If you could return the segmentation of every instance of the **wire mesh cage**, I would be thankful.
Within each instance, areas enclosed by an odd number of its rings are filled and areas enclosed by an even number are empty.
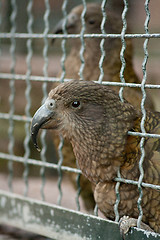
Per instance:
[[[0,185],[0,222],[6,224],[33,232],[54,239],[121,239],[118,226],[120,197],[119,188],[121,183],[136,185],[139,192],[137,207],[139,213],[137,224],[139,228],[143,215],[143,209],[141,205],[144,188],[150,188],[160,191],[160,186],[143,182],[144,170],[143,165],[145,157],[144,145],[146,137],[160,139],[160,135],[147,133],[145,128],[146,112],[146,102],[149,95],[153,98],[155,110],[160,111],[159,104],[159,94],[160,84],[159,80],[152,81],[150,74],[156,79],[159,73],[158,62],[158,48],[160,33],[155,33],[159,27],[159,19],[155,18],[155,24],[151,24],[150,30],[154,33],[149,32],[150,15],[158,8],[153,1],[146,0],[144,6],[137,1],[134,5],[125,0],[118,4],[114,1],[99,1],[102,17],[99,31],[95,33],[86,33],[86,20],[87,4],[92,1],[85,0],[79,1],[54,1],[44,0],[40,1],[32,0],[26,1],[16,0],[4,1],[0,0],[0,63],[0,103],[1,107],[0,112],[0,156],[1,160]],[[115,221],[105,220],[94,204],[93,193],[90,194],[91,202],[84,202],[86,189],[81,182],[81,170],[74,165],[65,163],[64,158],[67,153],[63,152],[64,139],[60,135],[58,143],[54,144],[52,132],[46,134],[45,130],[41,131],[40,142],[42,149],[40,153],[36,152],[30,138],[30,123],[34,113],[47,97],[50,89],[54,86],[55,82],[64,82],[76,77],[69,75],[66,62],[72,48],[72,44],[68,45],[69,40],[78,40],[81,48],[77,50],[80,65],[73,61],[71,68],[75,68],[77,76],[82,80],[87,78],[85,67],[87,62],[85,54],[86,50],[89,46],[85,43],[89,39],[99,39],[99,53],[97,63],[98,74],[96,79],[88,79],[118,89],[120,100],[124,101],[125,88],[140,89],[142,96],[140,107],[142,113],[141,132],[128,131],[129,136],[141,136],[140,147],[141,155],[139,161],[139,180],[121,178],[120,172],[117,172],[115,192],[117,197],[114,206]],[[111,42],[118,39],[120,46],[118,68],[110,69],[112,80],[105,77],[104,61],[108,57],[105,42],[108,38]],[[125,72],[127,68],[126,56],[128,40],[132,40],[137,47],[137,54],[134,61],[135,67],[141,79],[140,83],[127,81]],[[80,17],[81,28],[79,32],[69,33],[67,28],[68,14],[73,7],[81,3],[83,7]],[[119,32],[106,32],[105,25],[107,18],[106,8],[109,8],[118,15],[122,26]],[[160,235],[155,233],[147,233],[134,229],[126,236],[126,240],[138,238],[145,239],[149,236],[150,239],[159,239]],[[63,18],[61,33],[52,30],[60,19]],[[128,21],[131,22],[131,26],[136,32],[131,34],[127,29]],[[137,33],[138,27],[141,20],[144,33]],[[115,76],[119,76],[119,82],[114,79],[114,71],[118,70]],[[136,25],[132,20],[136,16],[137,7],[138,11]],[[74,185],[74,188],[70,182],[70,174]],[[150,48],[149,41],[155,41]],[[112,62],[112,53],[108,62]],[[143,18],[138,18],[143,11]],[[94,71],[93,66],[89,71]],[[54,44],[51,43],[54,38]]]

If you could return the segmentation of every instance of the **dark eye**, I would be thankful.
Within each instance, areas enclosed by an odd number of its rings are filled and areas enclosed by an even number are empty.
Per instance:
[[[88,23],[92,25],[95,24],[95,20],[93,19],[91,19],[87,22],[90,22]]]
[[[71,102],[73,103],[71,104],[73,108],[76,108],[80,107],[81,104],[80,101],[73,101],[75,102]]]
[[[48,100],[48,98],[45,103],[46,103],[47,108],[52,111],[55,107],[55,100],[53,99]]]

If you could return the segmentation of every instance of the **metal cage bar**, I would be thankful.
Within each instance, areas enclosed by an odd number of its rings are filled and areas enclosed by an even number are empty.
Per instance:
[[[49,26],[50,5],[48,0],[45,0],[45,11],[43,19],[44,19],[44,33],[45,37],[44,38],[44,43],[43,54],[44,62],[43,71],[44,77],[48,77],[48,51],[49,45],[48,40],[46,36],[48,33],[50,29]],[[46,135],[46,131],[42,131],[41,136],[42,149],[41,154],[40,152],[42,162],[46,162],[47,161],[46,156],[46,152],[47,148],[45,139]],[[45,182],[45,167],[42,166],[40,170],[41,180],[42,180],[41,189],[41,197],[44,202],[45,198],[44,190]],[[47,96],[47,82],[44,82],[42,86],[43,97],[42,102],[43,104]]]
[[[146,116],[146,112],[144,104],[145,104],[146,96],[145,88],[144,87],[147,80],[147,74],[146,67],[148,59],[148,51],[147,46],[148,48],[148,43],[149,39],[146,39],[144,42],[144,55],[145,53],[143,64],[142,63],[143,77],[141,87],[142,95],[141,108],[142,116],[141,125],[141,129],[142,133],[146,133],[144,125],[145,124]],[[138,182],[139,196],[138,200],[137,201],[139,211],[139,215],[137,223],[137,226],[140,227],[140,225],[143,215],[143,210],[141,204],[143,193],[142,186],[141,186],[144,174],[143,163],[145,157],[145,153],[144,144],[145,139],[146,138],[142,137],[140,143],[141,157],[139,161],[139,168],[140,174]],[[146,34],[147,32],[148,34],[148,26],[150,18],[149,6],[149,1],[146,0],[145,3],[146,18],[144,26]]]
[[[9,99],[10,108],[9,115],[9,130],[8,128],[9,141],[8,150],[9,154],[13,155],[14,153],[14,133],[13,135],[14,127],[14,123],[13,119],[14,111],[14,106],[15,90],[15,82],[14,78],[11,78],[10,81],[10,91],[11,91]],[[11,75],[14,76],[15,72],[16,58],[15,53],[16,45],[16,41],[14,37],[11,38],[11,43],[10,52],[12,61],[11,66]],[[16,32],[16,25],[15,18],[16,20],[17,10],[16,1],[14,0],[11,1],[12,8],[12,12],[10,17],[11,25],[11,32],[12,34]],[[10,191],[12,191],[13,170],[13,165],[12,161],[8,161],[8,168],[9,172],[8,183]]]

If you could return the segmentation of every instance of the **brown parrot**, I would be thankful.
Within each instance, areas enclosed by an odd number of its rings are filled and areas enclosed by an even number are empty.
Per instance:
[[[115,216],[114,211],[114,206],[116,199],[115,187],[116,183],[115,178],[119,169],[122,178],[138,181],[140,175],[139,170],[139,162],[141,155],[140,144],[141,136],[136,136],[128,135],[128,131],[137,132],[141,132],[141,120],[142,116],[141,112],[125,100],[122,103],[117,93],[106,86],[90,81],[85,81],[74,80],[61,84],[51,91],[46,101],[37,111],[32,119],[31,132],[32,140],[37,148],[37,135],[40,128],[52,129],[61,134],[71,142],[78,165],[81,170],[83,175],[94,185],[94,194],[95,200],[99,208],[107,218],[113,220]],[[145,155],[143,165],[144,173],[143,182],[158,185],[160,185],[160,139],[145,137],[144,147],[145,151]],[[143,222],[148,225],[153,230],[160,233],[160,192],[151,188],[143,188],[143,196],[141,204],[143,211]],[[136,185],[121,183],[119,188],[120,196],[120,202],[118,208],[120,218],[125,215],[135,219],[138,217],[139,213],[137,206],[137,200],[139,196],[138,188]],[[160,134],[160,113],[156,112],[146,111],[145,129],[147,133]]]
[[[103,70],[104,72],[103,81],[120,82],[120,72],[122,64],[120,58],[120,53],[122,45],[120,38],[105,38],[104,49],[105,56],[103,64]],[[101,38],[84,38],[85,45],[84,58],[84,62],[83,79],[89,81],[94,80],[98,80],[100,75],[99,63],[101,56],[101,47],[100,49]],[[65,61],[65,78],[80,79],[79,72],[81,65],[80,54],[81,44],[80,37],[75,39],[67,39],[71,44],[70,51]],[[85,34],[101,34],[101,28],[102,16],[101,5],[97,3],[89,3],[86,5],[87,9],[84,17],[85,23]],[[133,60],[133,54],[132,39],[126,39],[126,49],[124,55],[126,63],[124,74],[125,81],[128,83],[141,83],[135,72],[132,60]],[[81,21],[81,16],[83,9],[83,5],[79,5],[72,9],[67,17],[66,30],[68,34],[80,34],[82,26]],[[122,23],[121,16],[110,10],[106,6],[106,22],[104,28],[105,32],[109,34],[114,34],[121,33],[122,27]],[[93,209],[95,204],[94,200],[92,187],[85,177],[81,176],[80,180],[81,190],[81,197],[83,198],[85,206],[89,211]],[[123,94],[124,98],[137,108],[140,108],[142,96],[141,90],[137,88],[124,88]],[[71,145],[65,139],[62,151],[64,160],[62,164],[72,167],[76,167],[75,158],[72,151]],[[153,110],[154,106],[148,91],[145,105],[147,108]],[[54,30],[54,33],[59,34],[63,32],[62,30],[64,22],[63,18],[57,25]],[[53,136],[55,147],[58,148],[59,142],[58,136]],[[69,177],[75,186],[76,174],[70,174]],[[111,86],[113,89],[119,92],[120,87]],[[55,87],[55,82],[52,86]],[[57,76],[60,77],[61,73]]]

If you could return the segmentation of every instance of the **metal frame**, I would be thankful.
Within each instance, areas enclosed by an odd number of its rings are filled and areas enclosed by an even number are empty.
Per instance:
[[[45,4],[44,23],[44,32],[40,34],[35,34],[32,29],[34,21],[32,11],[33,0],[29,0],[27,10],[28,16],[27,33],[16,33],[16,23],[17,9],[16,0],[11,0],[12,12],[10,19],[11,23],[11,31],[8,33],[0,33],[0,39],[10,39],[11,43],[10,48],[11,60],[10,73],[0,73],[0,78],[5,79],[10,81],[10,89],[11,93],[9,99],[10,109],[9,113],[0,112],[0,119],[4,119],[9,121],[9,125],[8,134],[9,138],[8,153],[0,152],[0,158],[8,160],[9,180],[9,190],[12,192],[13,168],[13,161],[24,163],[24,171],[23,178],[25,182],[25,187],[24,196],[19,196],[13,193],[6,192],[0,190],[0,222],[5,223],[44,235],[48,237],[59,239],[114,239],[116,240],[121,239],[117,223],[102,219],[98,217],[84,214],[63,208],[56,205],[51,205],[45,202],[36,201],[27,197],[28,187],[28,178],[29,164],[41,167],[41,173],[42,185],[41,194],[43,201],[45,197],[43,190],[45,182],[45,167],[50,168],[57,169],[59,173],[58,183],[59,193],[58,203],[61,204],[62,194],[61,189],[62,171],[77,172],[77,184],[78,186],[80,170],[62,166],[63,159],[62,152],[63,141],[62,138],[59,147],[59,164],[48,163],[46,157],[45,130],[41,135],[42,151],[40,156],[42,161],[29,158],[30,152],[29,144],[30,138],[29,131],[31,118],[30,111],[31,103],[30,99],[31,81],[39,81],[43,82],[42,90],[43,92],[43,101],[47,96],[47,82],[62,81],[67,81],[71,79],[65,79],[65,69],[64,65],[66,57],[66,40],[70,38],[80,38],[82,45],[80,52],[80,56],[82,64],[79,73],[82,80],[83,78],[84,61],[83,54],[85,49],[84,38],[102,38],[100,46],[102,55],[99,62],[100,74],[98,82],[108,85],[121,86],[119,96],[123,102],[123,87],[137,87],[141,89],[143,95],[141,107],[142,114],[141,133],[137,133],[129,132],[130,135],[138,135],[142,137],[141,142],[141,158],[139,164],[140,176],[138,181],[134,181],[127,179],[123,179],[120,175],[115,179],[117,182],[115,191],[117,196],[120,182],[138,185],[139,192],[138,207],[140,212],[138,220],[139,227],[143,214],[143,210],[141,207],[142,191],[142,187],[148,187],[160,190],[160,186],[156,186],[152,184],[143,183],[143,161],[145,153],[143,146],[145,137],[153,137],[160,138],[160,135],[146,133],[144,128],[145,116],[145,110],[144,105],[146,94],[145,92],[146,88],[155,89],[160,89],[160,85],[146,84],[147,76],[146,66],[148,59],[148,42],[150,38],[160,38],[160,33],[149,33],[148,28],[150,18],[149,5],[149,0],[145,1],[146,20],[144,26],[145,34],[126,34],[127,23],[126,16],[128,9],[128,4],[127,0],[123,0],[124,4],[124,9],[122,15],[123,28],[121,34],[105,34],[104,25],[107,17],[104,10],[107,0],[102,0],[101,6],[103,17],[101,28],[102,34],[84,34],[85,28],[85,23],[84,19],[86,11],[86,1],[82,0],[84,8],[81,16],[82,26],[80,34],[72,34],[68,35],[65,28],[66,21],[63,27],[64,34],[49,34],[49,19],[50,9],[49,0],[44,0]],[[143,75],[142,84],[136,84],[126,83],[123,75],[125,68],[125,61],[124,57],[125,47],[125,38],[141,38],[145,39],[144,44],[144,48]],[[120,38],[122,43],[122,47],[120,55],[122,66],[120,73],[121,83],[113,82],[102,82],[103,76],[103,61],[105,56],[104,47],[104,38]],[[48,77],[48,40],[52,38],[57,38],[62,39],[62,59],[61,57],[62,74],[60,79],[53,77]],[[32,42],[36,38],[40,38],[44,40],[43,57],[44,59],[43,76],[34,76],[31,74]],[[26,57],[27,70],[25,75],[15,74],[16,54],[16,39],[27,39],[27,59]],[[15,97],[15,81],[21,80],[26,82],[26,88],[25,97],[27,101],[25,112],[25,116],[15,115],[15,111],[13,102]],[[25,153],[23,157],[14,155],[14,139],[13,135],[14,127],[14,121],[21,121],[25,122],[25,128],[26,136],[24,142]],[[133,228],[125,239],[156,239],[160,239],[159,234],[145,232],[139,229]],[[117,199],[115,206],[115,220],[119,221],[118,206],[120,199]],[[67,15],[66,8],[68,1],[64,0],[62,10],[65,20]],[[79,209],[79,188],[77,191],[77,209]]]
[[[37,201],[32,199],[15,194],[5,192],[0,189],[0,210],[1,214],[0,219],[0,223],[5,223],[26,230],[31,231],[38,234],[55,239],[64,240],[70,239],[71,240],[87,240],[108,239],[121,240],[122,238],[119,230],[118,223],[103,219],[98,217],[67,209],[56,205],[52,205],[41,201]],[[160,239],[160,234],[153,233],[144,231],[136,228],[132,228],[129,234],[127,234],[125,238],[126,240],[141,239],[143,240],[148,239],[152,240],[156,239]]]

